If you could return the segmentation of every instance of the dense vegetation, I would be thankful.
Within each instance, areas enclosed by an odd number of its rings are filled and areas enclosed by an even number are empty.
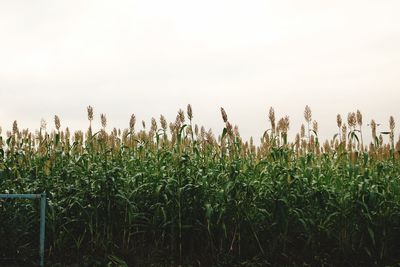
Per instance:
[[[219,137],[192,122],[192,111],[189,105],[186,114],[180,110],[174,123],[168,124],[162,115],[159,126],[154,118],[148,130],[144,122],[141,130],[135,130],[136,119],[132,114],[128,129],[106,131],[107,121],[105,115],[101,115],[102,128],[96,132],[92,130],[93,109],[88,107],[89,130],[71,134],[68,128],[61,130],[59,117],[55,116],[55,130],[47,132],[44,120],[40,130],[35,133],[19,129],[16,121],[11,131],[0,137],[0,193],[48,193],[48,204],[46,218],[46,261],[49,266],[311,266],[392,266],[400,263],[400,141],[395,144],[394,135],[395,123],[391,116],[389,132],[378,132],[375,121],[370,122],[374,141],[366,147],[363,143],[362,132],[363,125],[361,112],[349,113],[345,124],[339,114],[337,120],[338,132],[333,139],[321,144],[318,139],[318,124],[312,121],[311,110],[307,106],[304,113],[305,123],[293,142],[288,142],[289,117],[275,121],[274,109],[269,112],[270,129],[266,131],[259,146],[242,140],[237,127],[233,127],[223,109],[222,116],[225,126]],[[23,258],[29,263],[37,260],[38,236],[38,202],[29,200],[0,200],[0,258]],[[389,143],[383,142],[383,135],[388,136]]]

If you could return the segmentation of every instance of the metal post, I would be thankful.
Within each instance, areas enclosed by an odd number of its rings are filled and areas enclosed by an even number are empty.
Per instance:
[[[45,218],[46,198],[46,193],[42,193],[41,195],[40,202],[40,245],[39,251],[40,257],[40,267],[44,267],[44,255],[45,235]]]

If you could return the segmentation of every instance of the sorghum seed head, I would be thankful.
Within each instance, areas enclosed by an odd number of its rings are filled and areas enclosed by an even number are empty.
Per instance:
[[[284,119],[285,124],[287,129],[289,129],[290,122],[289,117],[290,116],[285,116]]]
[[[304,138],[305,136],[305,128],[304,124],[301,125],[300,134],[301,138]]]
[[[160,120],[161,128],[165,131],[167,128],[167,122],[164,116],[162,115],[160,115]]]
[[[87,109],[88,120],[91,121],[93,120],[93,108],[92,106],[88,106]]]
[[[13,134],[17,134],[18,132],[18,125],[16,120],[14,120],[13,125],[13,126],[12,130]]]
[[[200,133],[201,137],[204,138],[205,138],[206,132],[205,128],[203,127],[205,126],[201,126]]]
[[[56,129],[59,130],[61,125],[60,124],[60,120],[58,116],[56,115],[55,114],[54,120]]]
[[[175,127],[176,129],[180,129],[182,121],[181,122],[181,117],[179,113],[178,114],[175,121]]]
[[[136,118],[134,114],[132,114],[130,118],[129,125],[130,130],[133,131],[136,123]]]
[[[357,119],[357,123],[361,128],[363,121],[362,112],[361,114],[360,110],[357,110],[357,116],[356,114]]]
[[[295,145],[298,146],[299,146],[300,142],[300,134],[297,133],[295,139]]]
[[[337,125],[339,129],[342,125],[342,119],[340,114],[337,114]]]
[[[346,124],[343,124],[342,127],[342,137],[345,138],[346,138],[347,132],[347,128]]]
[[[377,138],[376,131],[376,122],[373,120],[371,120],[370,127],[371,125],[372,135],[372,136],[375,141],[376,136]]]
[[[193,133],[193,129],[191,125],[188,125],[187,129],[186,127],[186,132],[188,135],[192,135]]]
[[[289,128],[289,117],[287,116],[283,117],[285,118],[281,118],[278,122],[278,131],[282,132],[287,133],[287,132]]]
[[[40,129],[43,131],[47,130],[46,129],[47,124],[45,120],[43,119],[41,119],[41,124]]]
[[[318,122],[314,120],[313,123],[313,129],[315,133],[318,133]]]
[[[184,112],[181,108],[178,112],[179,119],[181,123],[184,123],[185,119],[185,117]]]
[[[65,138],[69,140],[70,138],[70,131],[68,127],[67,127],[65,131]]]
[[[234,135],[238,137],[240,137],[240,134],[238,125],[236,125],[235,124],[234,128],[233,132],[234,130]]]
[[[349,114],[348,112],[348,119],[347,117],[348,125],[351,127],[355,127],[356,123],[356,114],[354,112],[350,112]]]
[[[193,113],[192,108],[190,104],[188,104],[187,107],[187,113],[189,120],[192,120],[193,116]]]
[[[105,116],[105,114],[101,114],[101,124],[103,128],[105,128],[107,124],[106,114]]]
[[[392,131],[393,131],[395,127],[395,123],[394,118],[393,116],[390,116],[389,123],[391,132]]]
[[[226,127],[228,135],[231,136],[233,135],[233,128],[230,122],[226,122]]]
[[[213,142],[215,139],[214,135],[211,128],[206,132],[206,138],[209,142]]]
[[[151,121],[151,131],[155,132],[156,130],[157,132],[157,123],[155,118],[152,118]]]
[[[173,134],[175,130],[175,124],[171,122],[169,125],[169,129],[171,134]]]
[[[224,122],[226,123],[228,121],[228,117],[224,109],[224,108],[221,107],[221,114]]]
[[[304,111],[304,117],[305,119],[308,123],[311,122],[312,118],[312,113],[310,108],[307,104]]]
[[[268,116],[271,123],[271,126],[273,130],[275,127],[275,112],[273,107],[270,107],[269,114],[269,116]]]

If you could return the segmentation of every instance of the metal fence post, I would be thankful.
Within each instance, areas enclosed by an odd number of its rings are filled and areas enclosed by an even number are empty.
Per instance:
[[[40,202],[40,245],[39,251],[40,257],[40,267],[44,267],[44,256],[45,236],[45,219],[46,199],[46,193],[42,193],[41,195]]]

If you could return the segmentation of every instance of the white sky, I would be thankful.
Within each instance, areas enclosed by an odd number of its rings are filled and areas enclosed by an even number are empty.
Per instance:
[[[127,127],[131,113],[135,113],[139,122],[164,114],[170,120],[174,120],[177,110],[191,103],[194,109],[195,121],[219,133],[223,126],[219,108],[224,106],[232,123],[239,125],[243,137],[260,137],[268,126],[267,111],[272,105],[279,116],[289,115],[291,120],[291,133],[297,132],[303,120],[303,109],[306,104],[310,105],[315,119],[319,122],[321,135],[326,138],[332,136],[336,130],[336,114],[340,113],[346,117],[348,112],[359,109],[363,112],[365,124],[373,118],[386,125],[390,115],[394,115],[399,128],[400,67],[400,0],[338,0],[332,1],[310,0],[249,0],[245,1],[225,0],[168,0],[112,1],[0,0],[0,126],[9,130],[15,118],[22,128],[38,129],[42,117],[53,127],[54,114],[60,115],[62,126],[75,129],[87,127],[86,106],[94,105],[96,115],[106,112],[110,126]]]

